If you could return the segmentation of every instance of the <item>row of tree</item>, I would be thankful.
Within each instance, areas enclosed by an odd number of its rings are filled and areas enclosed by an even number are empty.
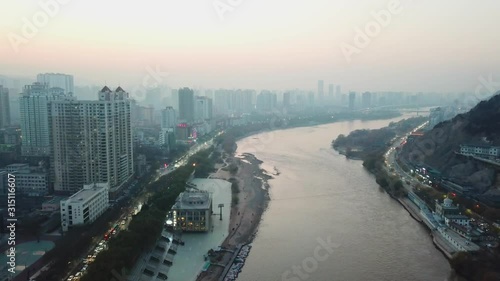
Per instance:
[[[167,214],[175,203],[175,201],[179,194],[185,190],[186,182],[195,170],[202,170],[205,174],[210,168],[210,164],[213,160],[209,158],[210,150],[204,150],[190,157],[187,165],[178,168],[171,173],[150,184],[148,188],[151,193],[150,198],[138,214],[133,217],[128,229],[119,233],[114,239],[110,240],[108,249],[99,254],[94,261],[89,267],[86,274],[83,276],[82,281],[104,280],[112,280],[114,273],[128,273],[133,267],[140,255],[148,249],[152,248],[159,237],[163,228],[165,219]]]

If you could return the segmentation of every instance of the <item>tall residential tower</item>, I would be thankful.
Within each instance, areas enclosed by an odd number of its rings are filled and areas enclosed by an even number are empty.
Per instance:
[[[10,106],[9,93],[8,88],[3,88],[2,84],[1,86],[0,84],[0,128],[4,128],[10,125],[11,122],[10,117]]]
[[[50,156],[48,112],[48,108],[50,102],[64,97],[64,91],[59,88],[49,88],[47,84],[46,84],[36,82],[31,85],[26,85],[22,94],[19,99],[20,111],[20,124],[22,135],[22,146],[21,150],[23,156]]]
[[[38,74],[37,77],[37,82],[44,84],[49,84],[47,85],[51,88],[55,87],[59,88],[62,88],[66,94],[70,93],[74,93],[74,84],[73,77],[74,76],[65,74],[57,73],[45,73],[43,74]]]
[[[128,94],[119,86],[115,91],[111,91],[107,86],[98,93],[99,99],[95,101],[79,101],[69,98],[52,102],[50,107],[49,118],[51,129],[51,146],[53,150],[51,157],[54,179],[54,190],[61,192],[74,192],[80,190],[85,184],[98,183],[108,183],[111,192],[116,191],[133,176],[133,139],[131,127],[131,107]]]

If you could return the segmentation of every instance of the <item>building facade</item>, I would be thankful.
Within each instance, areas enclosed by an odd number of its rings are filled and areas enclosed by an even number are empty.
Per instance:
[[[187,88],[184,88],[180,89],[178,94],[179,106],[179,117],[182,121],[187,122],[189,123],[194,121],[195,115],[194,95],[194,91],[191,89]]]
[[[354,92],[350,92],[349,95],[349,102],[348,100],[349,104],[348,105],[350,110],[354,110],[355,108],[356,97],[356,93]]]
[[[277,103],[277,95],[267,90],[263,90],[257,97],[256,105],[256,109],[259,111],[268,113],[271,112],[276,109]]]
[[[109,208],[109,189],[107,183],[97,183],[93,184],[85,185],[82,190],[78,191],[67,199],[60,201],[61,223],[63,231],[67,231],[69,227],[80,225],[90,224],[93,222]]]
[[[372,105],[372,93],[368,92],[364,92],[362,95],[362,107],[365,108],[370,108]]]
[[[180,194],[176,202],[172,208],[173,222],[173,226],[175,230],[199,232],[204,232],[209,231],[211,227],[212,205],[212,201],[208,192],[198,191],[187,191]]]
[[[32,196],[36,197],[45,196],[49,194],[49,174],[45,171],[36,167],[31,167],[27,164],[13,164],[6,166],[5,170],[9,173],[15,175],[16,181],[16,192],[21,193],[28,196]]]
[[[22,138],[22,144],[21,151],[23,156],[50,156],[49,126],[48,115],[48,110],[50,102],[63,98],[64,94],[56,89],[50,89],[47,84],[42,84],[37,82],[30,85],[26,85],[21,97],[19,98],[20,110],[20,123]]]
[[[104,182],[108,183],[110,191],[114,192],[132,178],[134,172],[133,159],[133,139],[131,125],[130,101],[128,97],[128,93],[119,87],[115,91],[111,91],[107,86],[98,93],[99,99],[95,101],[77,101],[73,99],[59,100],[51,103],[49,118],[51,127],[51,145],[53,149],[51,157],[54,179],[54,191],[61,192],[75,192],[81,189],[83,185],[95,182]]]
[[[495,159],[500,157],[500,147],[481,145],[460,145],[460,153],[463,155],[471,156],[475,156],[487,158],[491,158]]]
[[[320,103],[324,102],[325,98],[324,100],[324,82],[323,80],[319,80],[318,83],[318,88],[317,92],[318,96],[318,102]]]
[[[206,97],[197,96],[195,99],[195,121],[199,121],[208,120],[212,119],[213,111],[213,104],[211,99]]]
[[[7,127],[11,124],[10,105],[9,92],[8,88],[4,88],[1,84],[0,86],[0,129],[3,128]]]
[[[73,77],[74,76],[65,74],[57,73],[45,73],[41,74],[37,74],[37,82],[38,82],[42,84],[47,84],[50,88],[55,87],[62,88],[66,94],[70,93],[74,93],[74,82]]]
[[[174,108],[169,106],[161,110],[161,128],[163,129],[167,129],[174,128],[177,124],[177,114]]]

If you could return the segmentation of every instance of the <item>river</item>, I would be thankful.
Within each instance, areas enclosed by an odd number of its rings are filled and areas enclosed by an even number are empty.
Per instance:
[[[238,141],[238,154],[247,152],[255,154],[257,158],[263,161],[262,168],[272,172],[275,166],[281,173],[269,181],[271,202],[263,217],[251,251],[238,281],[288,281],[310,280],[317,281],[398,280],[448,280],[451,270],[447,260],[434,246],[426,228],[411,218],[405,209],[381,190],[372,175],[363,169],[361,161],[349,160],[332,149],[329,143],[340,134],[346,134],[357,129],[374,129],[383,127],[402,118],[389,120],[365,121],[351,121],[274,131],[251,136]]]

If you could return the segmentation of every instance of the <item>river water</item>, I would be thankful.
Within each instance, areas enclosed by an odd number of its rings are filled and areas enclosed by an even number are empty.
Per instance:
[[[389,122],[402,119],[398,118],[390,120],[338,122],[331,124],[274,131],[251,136],[239,141],[237,153],[251,153],[264,162],[261,167],[271,172],[276,166],[280,174],[270,181],[270,204],[263,217],[251,251],[238,281],[312,280],[317,281],[398,280],[448,280],[451,270],[447,260],[434,246],[426,228],[411,218],[407,211],[378,187],[373,176],[363,169],[361,161],[349,160],[331,149],[330,142],[340,134],[346,134],[357,129],[374,129],[386,126]]]

